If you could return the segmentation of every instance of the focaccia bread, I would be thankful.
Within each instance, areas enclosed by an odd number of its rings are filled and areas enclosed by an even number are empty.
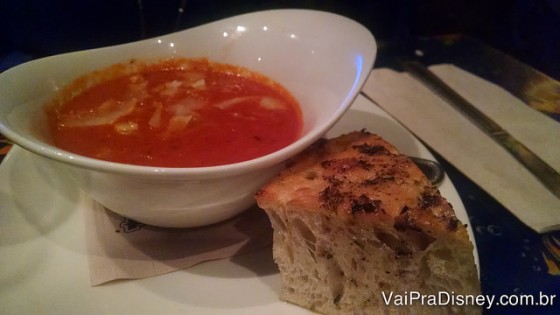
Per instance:
[[[461,298],[480,294],[478,275],[473,255],[473,246],[469,239],[466,228],[456,217],[453,208],[410,159],[380,137],[363,130],[316,143],[291,161],[285,170],[260,190],[255,196],[259,206],[266,211],[274,230],[273,257],[279,268],[283,285],[281,299],[323,314],[476,314],[481,312],[479,307],[456,305],[462,303],[447,301],[447,306],[435,306],[427,304],[444,304],[447,297]]]

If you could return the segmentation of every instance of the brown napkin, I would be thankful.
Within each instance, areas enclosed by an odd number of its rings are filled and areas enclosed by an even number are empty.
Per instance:
[[[416,135],[502,204],[523,222],[538,232],[543,232],[560,228],[560,201],[504,149],[497,144],[470,121],[420,83],[407,74],[385,69],[377,69],[372,72],[363,89],[364,93],[374,100],[378,105],[412,131]],[[547,116],[531,108],[500,87],[452,65],[436,65],[429,68],[459,93],[537,154],[554,168],[560,171],[560,124]]]
[[[205,261],[230,257],[269,246],[272,242],[272,230],[266,214],[261,210],[254,207],[227,221],[204,227],[184,229],[172,229],[160,228],[144,225],[120,216],[91,201],[91,207],[85,211],[86,230],[90,269],[91,284],[95,286],[110,281],[120,279],[136,279],[150,277],[186,268]]]

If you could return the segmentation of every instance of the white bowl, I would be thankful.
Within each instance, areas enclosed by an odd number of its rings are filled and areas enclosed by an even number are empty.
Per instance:
[[[254,204],[253,194],[283,167],[285,161],[325,134],[345,112],[358,94],[372,67],[376,54],[376,43],[370,32],[363,26],[347,18],[330,13],[307,10],[272,10],[241,15],[152,39],[121,45],[64,54],[31,61],[0,73],[0,132],[20,146],[44,157],[60,162],[70,169],[79,186],[95,200],[114,212],[143,223],[166,227],[192,227],[214,223],[232,217]],[[41,106],[62,87],[77,77],[91,71],[133,58],[150,60],[172,57],[206,57],[211,60],[246,67],[263,74],[278,82],[288,89],[300,103],[304,126],[301,138],[287,147],[266,156],[240,163],[220,166],[193,168],[173,168],[138,166],[102,161],[73,154],[52,146],[46,124],[46,118]]]

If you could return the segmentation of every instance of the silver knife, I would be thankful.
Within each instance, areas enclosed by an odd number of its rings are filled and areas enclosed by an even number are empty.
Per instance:
[[[421,63],[413,61],[409,61],[402,64],[405,71],[411,74],[427,86],[434,92],[453,106],[472,121],[482,130],[504,148],[532,173],[542,184],[558,198],[560,199],[560,175],[559,173],[500,126],[465,99]]]

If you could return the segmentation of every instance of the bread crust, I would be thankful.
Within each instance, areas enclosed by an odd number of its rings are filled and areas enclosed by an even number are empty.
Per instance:
[[[480,288],[470,240],[465,226],[456,217],[452,207],[410,159],[380,137],[363,130],[346,134],[330,140],[321,140],[287,163],[286,169],[258,191],[255,197],[259,206],[266,211],[274,229],[274,258],[279,267],[283,284],[282,299],[325,314],[423,313],[431,314],[479,313],[480,309],[476,307],[457,308],[420,306],[411,308],[402,308],[383,304],[381,293],[390,291],[395,293],[416,290],[427,294],[442,291],[464,294],[479,294]]]
[[[273,181],[257,192],[257,200],[262,207],[266,208],[277,203],[282,203],[289,207],[305,208],[309,211],[317,211],[330,216],[337,216],[345,220],[366,224],[374,223],[392,226],[398,230],[409,230],[422,231],[435,238],[441,234],[456,231],[460,224],[451,205],[445,200],[408,156],[399,153],[395,147],[377,135],[362,131],[349,133],[328,141],[323,138],[288,163],[288,167]]]

